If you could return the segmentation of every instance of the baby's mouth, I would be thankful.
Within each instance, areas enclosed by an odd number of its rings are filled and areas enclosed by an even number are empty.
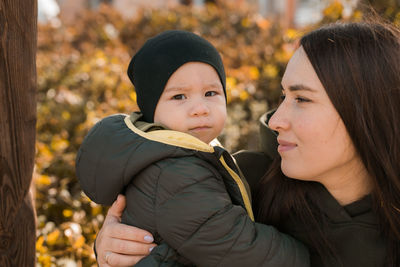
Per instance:
[[[208,126],[204,125],[205,126],[198,126],[188,129],[191,131],[202,131],[210,129],[212,127]]]

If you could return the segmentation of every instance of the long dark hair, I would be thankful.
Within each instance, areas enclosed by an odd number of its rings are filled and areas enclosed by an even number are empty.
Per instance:
[[[372,196],[374,205],[373,209],[379,219],[380,229],[387,242],[387,266],[400,266],[400,35],[399,30],[393,26],[378,22],[364,22],[362,23],[337,23],[323,27],[304,36],[300,42],[329,97],[344,123],[357,152],[373,182]],[[322,258],[335,257],[335,252],[324,235],[321,220],[322,213],[318,208],[318,204],[313,196],[320,185],[314,182],[299,181],[285,177],[280,168],[280,159],[277,159],[269,171],[262,179],[256,197],[256,213],[259,221],[276,225],[292,213],[305,225],[313,229],[309,237],[311,245]]]

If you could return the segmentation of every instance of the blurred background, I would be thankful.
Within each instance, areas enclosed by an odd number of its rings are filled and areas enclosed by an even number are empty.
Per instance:
[[[48,0],[38,0],[38,16],[39,22],[37,64],[38,86],[37,90],[38,110],[36,156],[34,176],[35,197],[37,217],[37,266],[96,266],[93,250],[94,239],[104,220],[106,209],[91,202],[81,191],[74,172],[75,155],[86,133],[100,118],[115,113],[128,113],[137,110],[135,92],[125,72],[131,57],[147,39],[167,29],[183,29],[197,33],[213,43],[221,53],[226,69],[229,119],[220,140],[229,151],[234,152],[243,149],[257,149],[258,120],[261,114],[277,106],[280,93],[280,81],[287,63],[296,47],[298,38],[304,33],[321,25],[339,20],[360,21],[366,16],[365,7],[372,6],[378,14],[400,27],[400,0],[214,0]]]

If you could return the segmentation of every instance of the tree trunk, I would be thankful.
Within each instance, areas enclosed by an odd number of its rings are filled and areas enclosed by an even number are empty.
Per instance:
[[[37,0],[0,0],[0,131],[0,266],[35,266],[35,215],[29,190],[31,182],[34,162],[35,146],[36,104],[36,53],[37,31]]]

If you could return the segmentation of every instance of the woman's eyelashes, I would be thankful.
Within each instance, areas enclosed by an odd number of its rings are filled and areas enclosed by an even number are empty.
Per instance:
[[[298,103],[304,103],[311,102],[311,100],[302,96],[294,96],[294,100]],[[282,103],[286,98],[286,94],[281,94],[280,97],[280,103]]]
[[[296,102],[301,103],[311,102],[312,101],[308,99],[300,96],[299,96],[295,98]]]

